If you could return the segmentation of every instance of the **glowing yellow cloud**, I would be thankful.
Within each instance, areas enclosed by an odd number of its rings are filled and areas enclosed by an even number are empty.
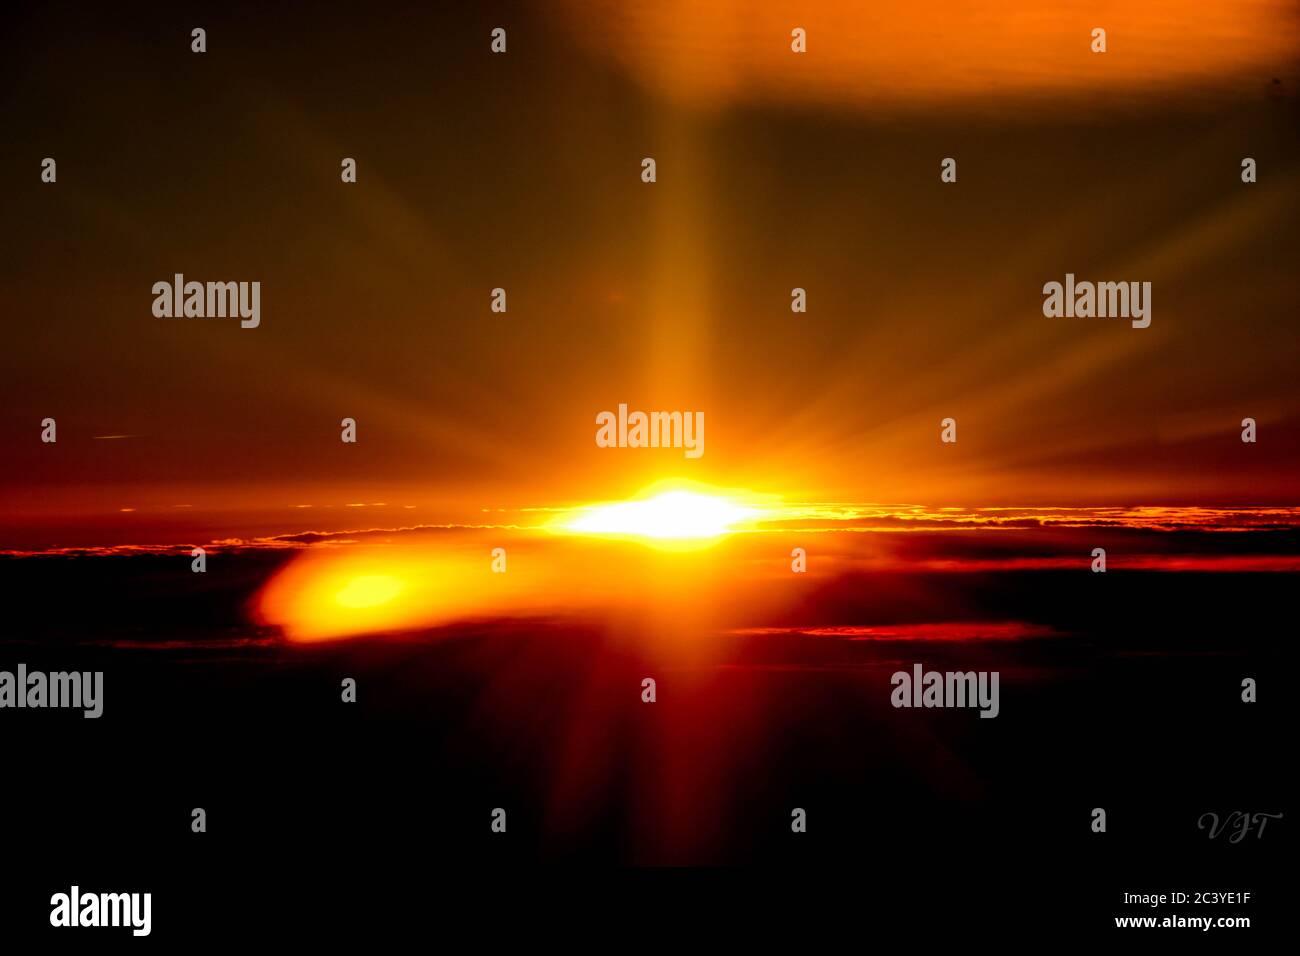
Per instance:
[[[494,580],[482,551],[471,555],[446,546],[431,552],[410,545],[397,547],[359,547],[355,549],[307,549],[268,582],[255,601],[257,619],[262,623],[280,626],[291,639],[306,641],[324,640],[357,634],[393,632],[441,624],[472,609],[491,606],[490,585]]]
[[[751,531],[759,520],[777,513],[778,499],[673,479],[655,484],[630,500],[587,505],[563,511],[544,527],[424,529],[406,539],[308,548],[278,572],[254,598],[252,610],[257,623],[280,628],[290,641],[313,642],[363,635],[394,634],[434,628],[469,619],[583,613],[642,600],[657,610],[695,600],[709,585],[705,555],[648,554],[641,544],[660,552],[686,552],[707,549],[735,531]],[[509,573],[498,573],[494,555],[498,548],[509,550]],[[638,582],[630,599],[627,592],[631,580]]]
[[[346,608],[368,608],[380,606],[393,600],[403,589],[403,582],[390,575],[362,575],[354,578],[338,591],[334,598],[336,603]]]

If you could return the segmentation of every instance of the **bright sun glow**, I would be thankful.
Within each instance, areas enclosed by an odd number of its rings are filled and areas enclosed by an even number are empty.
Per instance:
[[[705,551],[725,541],[732,532],[760,531],[759,523],[782,513],[779,497],[736,488],[723,488],[668,478],[625,500],[594,503],[556,510],[542,526],[421,529],[404,538],[381,538],[342,545],[307,547],[270,579],[256,597],[252,610],[259,624],[280,628],[292,642],[317,642],[357,636],[425,631],[484,617],[534,617],[557,609],[581,613],[627,601],[629,579],[638,578],[636,601],[653,608],[682,607],[698,599],[707,587],[699,572],[708,561],[649,556],[644,551],[674,552]]]
[[[401,581],[389,575],[362,575],[352,579],[336,593],[335,600],[340,606],[353,609],[378,607],[389,602],[401,592],[403,587]]]
[[[726,497],[673,489],[647,498],[624,502],[594,506],[583,510],[562,526],[567,530],[586,534],[625,535],[655,539],[671,539],[688,540],[712,538],[736,530],[736,525],[759,515],[759,511]]]

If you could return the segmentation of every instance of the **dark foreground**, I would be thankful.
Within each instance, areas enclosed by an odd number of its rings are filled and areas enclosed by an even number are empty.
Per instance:
[[[78,883],[84,890],[153,893],[152,938],[168,948],[201,940],[250,938],[260,928],[292,940],[406,932],[433,942],[457,927],[486,940],[545,921],[567,924],[577,936],[619,919],[616,937],[691,932],[716,940],[789,928],[807,942],[836,926],[871,936],[944,931],[979,940],[1030,928],[1060,936],[1174,934],[1178,942],[1202,930],[1115,929],[1115,916],[1250,916],[1251,930],[1209,929],[1235,940],[1274,938],[1288,919],[1282,868],[1290,848],[1289,741],[1281,731],[1291,699],[1276,618],[1296,586],[1290,575],[1128,574],[1083,601],[1075,574],[932,575],[919,590],[941,597],[920,619],[942,619],[944,600],[979,594],[991,619],[1006,620],[1009,607],[1059,635],[1010,641],[868,641],[793,633],[716,635],[702,652],[638,641],[616,620],[484,622],[440,632],[310,646],[292,646],[240,624],[240,604],[276,557],[252,555],[244,577],[183,601],[159,558],[6,563],[9,607],[47,608],[0,643],[0,669],[104,670],[105,714],[95,721],[64,711],[3,710],[3,925],[20,935],[72,934],[77,944],[141,944],[125,930],[50,930],[50,896]],[[896,710],[889,705],[890,674],[919,661],[928,669],[999,669],[1002,712],[990,721],[969,710]],[[1124,904],[1124,893],[1250,892],[1248,903],[1150,907]],[[1234,841],[1235,827],[1210,837],[1204,813],[1285,813]],[[864,623],[848,580],[812,624]],[[627,865],[728,867],[698,872],[621,869]],[[1240,680],[1259,680],[1259,702],[1241,703]],[[641,680],[657,679],[657,702],[641,702]],[[807,833],[791,833],[792,809],[807,811]],[[357,703],[341,701],[342,679],[357,680]],[[207,833],[191,832],[191,810],[206,810]],[[1091,832],[1092,810],[1106,809],[1107,832]],[[492,832],[494,809],[506,810],[506,833]],[[71,582],[81,599],[58,600]]]

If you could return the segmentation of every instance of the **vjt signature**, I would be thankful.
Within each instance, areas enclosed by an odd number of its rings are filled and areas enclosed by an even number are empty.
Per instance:
[[[1268,819],[1282,819],[1283,813],[1275,813],[1234,811],[1227,815],[1221,823],[1217,813],[1206,811],[1198,820],[1198,829],[1206,830],[1206,818],[1212,818],[1209,827],[1209,839],[1215,839],[1226,829],[1235,825],[1236,829],[1229,838],[1229,842],[1238,843],[1251,832],[1253,826],[1257,828],[1256,838],[1261,839]]]

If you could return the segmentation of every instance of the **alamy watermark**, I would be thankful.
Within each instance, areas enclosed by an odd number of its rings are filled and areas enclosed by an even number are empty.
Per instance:
[[[980,707],[980,718],[996,718],[999,712],[999,671],[978,671],[954,672],[924,671],[921,663],[915,663],[911,672],[899,671],[892,674],[891,683],[895,688],[891,694],[891,705],[896,708],[923,707],[927,708],[938,707],[953,708]]]
[[[1129,318],[1133,328],[1147,328],[1151,322],[1151,282],[1076,282],[1073,273],[1067,273],[1064,284],[1054,281],[1044,284],[1042,292],[1044,296],[1043,313],[1045,317],[1108,317]]]
[[[25,664],[19,663],[16,672],[0,671],[0,708],[66,708],[83,709],[85,718],[99,718],[103,710],[103,672],[52,672],[28,671]]]
[[[244,281],[210,282],[186,281],[183,274],[175,274],[172,282],[161,280],[153,284],[152,291],[155,297],[152,309],[154,317],[167,318],[214,318],[239,317],[241,328],[257,328],[260,323],[260,281]]]
[[[599,426],[595,438],[596,446],[603,448],[682,448],[686,458],[700,458],[704,452],[704,413],[684,411],[629,412],[627,403],[620,403],[617,412],[603,411],[597,414],[595,423]]]
[[[69,893],[57,893],[51,896],[50,925],[56,927],[131,927],[135,937],[148,936],[151,931],[151,893],[82,893],[77,885],[72,885]]]

